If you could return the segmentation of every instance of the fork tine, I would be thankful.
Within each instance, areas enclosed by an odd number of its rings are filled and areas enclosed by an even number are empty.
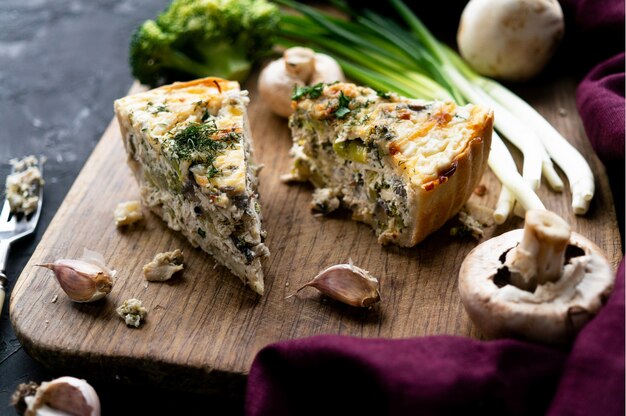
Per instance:
[[[32,228],[35,228],[38,222],[40,215],[42,206],[43,194],[43,189],[40,189],[39,194],[39,198],[37,207],[35,211],[30,217],[30,218],[27,222],[29,226],[32,226]]]

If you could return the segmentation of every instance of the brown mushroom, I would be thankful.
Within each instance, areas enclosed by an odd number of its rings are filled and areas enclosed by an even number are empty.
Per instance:
[[[529,210],[526,214],[524,229],[513,230],[480,244],[469,253],[461,266],[459,277],[459,288],[462,302],[469,316],[482,333],[491,338],[513,337],[551,344],[564,344],[570,342],[578,332],[602,307],[613,287],[614,277],[610,264],[599,247],[581,235],[570,231],[569,225],[556,214],[543,210]]]

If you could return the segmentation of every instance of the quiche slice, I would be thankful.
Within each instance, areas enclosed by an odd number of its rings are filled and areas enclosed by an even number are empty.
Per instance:
[[[262,219],[257,189],[259,168],[254,164],[250,129],[248,125],[246,107],[249,101],[246,91],[241,91],[237,82],[214,78],[207,78],[188,82],[176,83],[115,100],[115,108],[130,166],[139,184],[142,203],[163,219],[171,229],[181,232],[192,243],[213,256],[217,262],[227,267],[258,294],[264,294],[264,283],[261,259],[270,254],[263,242],[265,235],[261,223]]]
[[[491,110],[475,105],[457,106],[454,102],[413,100],[390,94],[381,94],[369,88],[347,83],[336,83],[296,89],[292,104],[294,111],[289,121],[293,142],[291,153],[294,158],[294,165],[286,180],[310,181],[316,188],[313,195],[313,208],[326,213],[343,206],[351,210],[353,219],[370,224],[374,229],[381,244],[391,243],[407,247],[416,245],[457,213],[469,197],[485,171],[490,148],[493,119]]]

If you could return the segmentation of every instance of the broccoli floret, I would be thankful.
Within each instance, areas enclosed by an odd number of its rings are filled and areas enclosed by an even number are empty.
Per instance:
[[[153,86],[176,80],[213,76],[242,81],[247,77],[254,63],[271,51],[274,36],[280,17],[278,8],[265,0],[175,0],[156,19],[146,21],[134,32],[130,44],[130,63],[133,75],[142,83]]]

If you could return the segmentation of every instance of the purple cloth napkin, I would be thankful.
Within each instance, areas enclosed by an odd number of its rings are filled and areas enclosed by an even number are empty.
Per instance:
[[[624,259],[618,269],[615,288],[607,305],[601,311],[578,335],[562,375],[558,390],[550,409],[549,415],[625,415],[625,331],[625,322]]]
[[[624,68],[626,55],[622,52],[596,66],[585,78],[580,84],[577,90],[577,106],[583,120],[586,132],[593,147],[600,158],[607,166],[620,165],[624,168],[625,148],[624,134],[625,118],[624,104],[625,76]]]
[[[624,263],[623,259],[617,271],[615,288],[606,306],[579,334],[570,350],[556,349],[514,340],[480,341],[460,337],[438,336],[400,340],[366,339],[336,336],[321,336],[281,342],[265,347],[255,358],[249,374],[246,397],[247,416],[329,414],[423,415],[472,414],[524,415],[533,414],[568,415],[625,415],[625,350]],[[572,14],[581,39],[594,39],[594,57],[606,58],[621,52],[596,66],[581,83],[577,91],[577,105],[590,142],[609,172],[619,218],[623,218],[624,200],[624,9],[624,0],[563,0],[565,11]]]
[[[588,137],[594,149],[606,167],[614,199],[617,217],[622,235],[622,244],[624,243],[625,187],[624,162],[625,158],[625,81],[625,54],[622,52],[596,65],[580,84],[577,90],[577,107],[582,119]],[[624,14],[622,9],[622,19]]]
[[[436,336],[401,340],[367,339],[329,335],[282,342],[265,347],[257,356],[250,371],[246,399],[246,414],[250,416],[343,414],[410,415],[504,414],[511,415],[544,414],[554,396],[550,415],[624,415],[624,264],[623,260],[617,274],[616,286],[606,306],[580,333],[568,358],[568,352],[516,340],[480,341],[462,337]]]

